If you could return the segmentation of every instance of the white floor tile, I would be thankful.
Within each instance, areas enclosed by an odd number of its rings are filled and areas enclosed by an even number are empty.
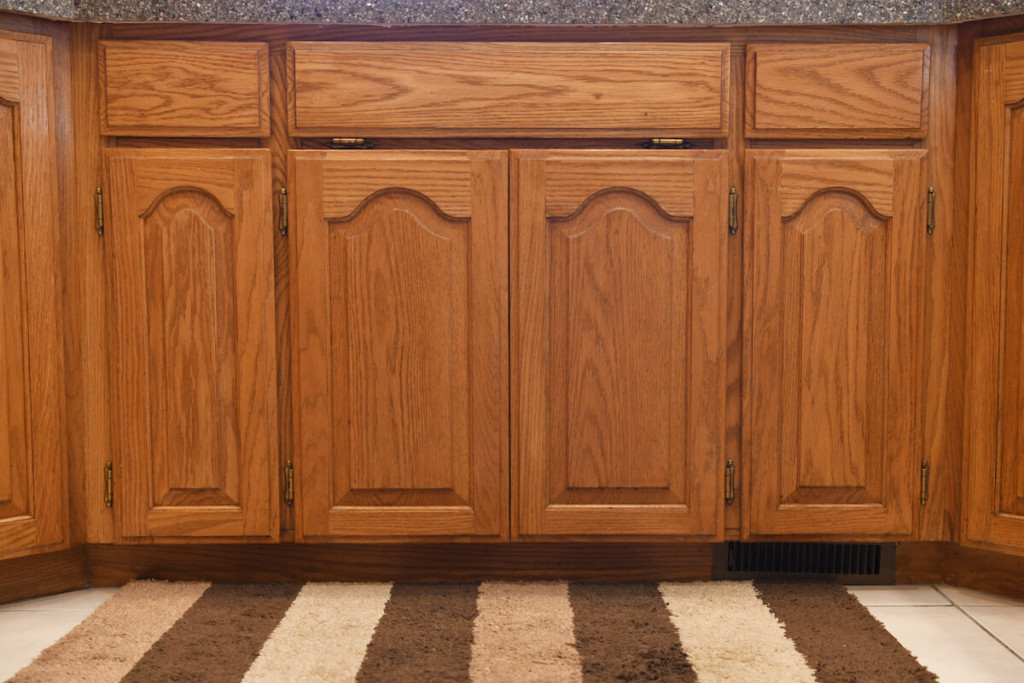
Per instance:
[[[947,605],[951,604],[949,600],[935,589],[932,585],[885,585],[881,586],[847,586],[847,590],[866,606],[924,606]]]
[[[63,609],[59,610],[26,610],[22,611],[10,610],[0,612],[0,681],[6,680],[32,661],[39,653],[58,640],[92,613],[92,609]]]
[[[941,683],[1018,683],[1024,680],[1024,661],[994,639],[955,606],[874,606],[867,608],[920,662],[938,676]]]
[[[1024,605],[1017,606],[965,606],[961,608],[993,635],[1024,659]]]
[[[966,588],[943,585],[938,585],[938,590],[951,600],[955,604],[962,606],[1024,606],[1024,601],[1016,599]]]
[[[104,587],[100,588],[90,588],[38,598],[0,605],[0,612],[5,611],[85,609],[91,610],[96,608],[117,592],[118,588],[114,587]]]

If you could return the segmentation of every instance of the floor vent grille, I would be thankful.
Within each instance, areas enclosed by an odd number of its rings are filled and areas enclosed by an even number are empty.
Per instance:
[[[722,579],[835,577],[848,583],[881,584],[895,583],[895,544],[858,543],[729,542],[715,546],[712,578]]]

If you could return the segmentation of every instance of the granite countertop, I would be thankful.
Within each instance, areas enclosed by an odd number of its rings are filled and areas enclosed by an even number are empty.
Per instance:
[[[102,22],[182,22],[416,24],[674,24],[684,25],[901,24],[955,23],[974,19],[1024,13],[1024,0],[273,0],[0,0],[0,8],[52,18]]]

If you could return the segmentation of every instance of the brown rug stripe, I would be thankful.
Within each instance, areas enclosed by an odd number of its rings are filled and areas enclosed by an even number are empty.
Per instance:
[[[871,681],[875,683],[934,683],[938,678],[920,664],[870,613],[859,601],[839,584],[773,583],[756,581],[755,587],[761,599],[782,623],[788,636],[807,660],[820,683],[846,683],[850,681]]]
[[[469,683],[469,671],[472,655],[473,627],[477,612],[478,583],[468,584],[394,584],[383,615],[371,640],[356,679],[359,683],[413,681]]]
[[[267,639],[287,611],[301,588],[300,584],[214,584],[199,599],[152,647],[125,677],[123,682],[144,683],[155,681],[241,681]]]
[[[571,583],[569,587],[570,602],[573,610],[576,644],[582,664],[584,682],[664,680],[683,683],[696,682],[697,677],[682,648],[668,609],[655,584],[591,584]]]

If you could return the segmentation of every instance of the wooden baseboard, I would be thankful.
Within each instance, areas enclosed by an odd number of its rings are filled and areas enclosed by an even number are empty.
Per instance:
[[[86,554],[83,546],[70,549],[0,561],[0,604],[12,601],[53,594],[88,585],[86,569]]]
[[[97,545],[87,548],[90,582],[96,585],[119,585],[136,578],[241,582],[307,581],[461,581],[495,579],[556,579],[604,581],[709,580],[711,575],[711,544],[566,543],[518,543],[514,544],[302,545],[229,545],[135,546]]]
[[[949,544],[943,565],[945,582],[951,585],[971,588],[1009,596],[1024,599],[1024,557]]]

